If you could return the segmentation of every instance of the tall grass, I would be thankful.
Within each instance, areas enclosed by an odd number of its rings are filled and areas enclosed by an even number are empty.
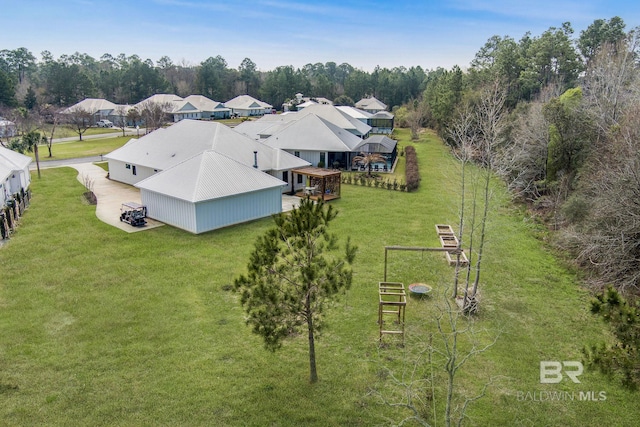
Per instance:
[[[128,235],[95,219],[95,208],[82,202],[83,189],[72,169],[47,169],[33,184],[33,202],[15,235],[0,251],[0,425],[270,425],[367,426],[404,418],[403,410],[382,405],[368,393],[374,384],[390,391],[391,383],[380,375],[383,366],[399,368],[404,359],[412,360],[434,327],[433,317],[443,289],[451,282],[453,272],[441,254],[393,253],[388,260],[389,279],[408,283],[425,282],[434,285],[434,295],[426,300],[408,300],[406,347],[391,345],[378,349],[377,285],[384,273],[384,245],[438,246],[435,223],[457,224],[459,189],[457,166],[439,141],[429,134],[415,144],[421,169],[421,187],[413,194],[356,186],[342,186],[342,198],[331,203],[340,211],[331,228],[342,237],[350,236],[359,249],[354,268],[354,287],[328,310],[329,323],[317,344],[319,384],[309,385],[305,337],[293,337],[279,352],[269,353],[246,325],[237,295],[227,290],[234,277],[244,271],[256,237],[272,225],[269,218],[196,236],[167,226]],[[539,384],[540,360],[579,360],[582,345],[602,338],[606,329],[587,313],[588,294],[581,289],[574,272],[564,267],[536,237],[538,227],[511,206],[502,186],[496,185],[481,285],[482,303],[476,326],[500,337],[494,347],[471,361],[459,375],[459,393],[470,394],[482,387],[490,377],[499,377],[468,413],[471,425],[634,425],[640,414],[636,396],[590,371],[581,376],[582,383]],[[539,390],[577,392],[583,390],[606,391],[606,402],[559,401],[518,401],[518,392]],[[438,395],[437,408],[444,402]]]

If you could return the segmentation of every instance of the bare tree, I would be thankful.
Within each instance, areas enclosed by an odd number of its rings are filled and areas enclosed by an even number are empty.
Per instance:
[[[610,284],[622,291],[634,290],[636,293],[640,288],[640,206],[638,202],[640,198],[640,108],[637,107],[625,112],[625,116],[620,122],[620,129],[613,137],[608,139],[608,152],[600,155],[594,154],[583,174],[580,190],[564,208],[567,213],[580,209],[580,213],[570,226],[563,230],[561,243],[575,251],[578,262],[592,272],[590,282],[599,287]]]
[[[114,125],[122,130],[122,136],[125,137],[125,128],[127,127],[128,121],[127,115],[129,110],[132,107],[125,105],[118,105],[114,111]]]
[[[409,127],[411,131],[411,136],[412,140],[417,140],[419,137],[419,132],[425,122],[428,115],[428,108],[427,104],[418,100],[407,103],[413,107],[407,111],[406,120]]]
[[[505,89],[498,80],[481,89],[478,99],[474,104],[461,112],[450,128],[449,134],[454,138],[462,168],[461,183],[462,181],[459,233],[459,250],[464,242],[466,224],[470,225],[468,233],[469,262],[465,268],[464,293],[461,304],[465,313],[475,313],[478,308],[478,289],[486,239],[486,229],[492,192],[491,181],[496,154],[500,145],[505,125],[504,105],[506,97]],[[466,173],[466,166],[471,158],[476,164],[475,173],[470,176]],[[471,205],[467,206],[467,199],[466,181],[469,177],[471,185]],[[463,273],[463,269],[456,267],[455,291],[457,294],[459,281],[458,274]]]
[[[428,336],[425,343],[423,339],[417,346],[421,348],[414,356],[405,351],[399,369],[393,369],[383,364],[381,372],[383,384],[370,390],[369,394],[377,397],[381,403],[398,410],[398,416],[403,416],[399,423],[388,419],[398,426],[412,421],[423,426],[437,425],[439,419],[443,420],[445,426],[462,425],[469,405],[485,396],[487,390],[498,377],[491,378],[472,396],[465,396],[458,391],[457,376],[469,361],[490,349],[497,341],[499,334],[493,335],[476,327],[473,317],[464,316],[451,302],[447,295],[450,289],[445,289],[441,305],[437,305],[435,320],[437,332]],[[442,414],[437,413],[438,402],[441,398],[444,402],[444,410]]]
[[[47,121],[51,126],[49,132],[49,136],[46,140],[46,144],[48,151],[48,157],[52,157],[52,146],[56,129],[61,120],[60,110],[52,105],[50,104],[44,104],[40,109],[40,113],[46,123]]]
[[[159,129],[167,120],[168,115],[171,113],[174,107],[170,102],[162,103],[147,101],[141,105],[140,112],[142,120],[144,121],[147,132]]]
[[[534,101],[525,105],[522,113],[518,114],[514,122],[510,140],[496,152],[494,167],[495,172],[503,178],[507,184],[510,191],[517,196],[527,201],[532,202],[540,197],[543,190],[546,173],[549,138],[549,125],[542,112],[543,103],[539,101]]]
[[[83,108],[81,107],[76,107],[68,110],[64,113],[63,112],[66,123],[68,123],[79,136],[79,140],[82,141],[82,136],[92,125],[92,114]]]
[[[592,114],[593,119],[602,134],[608,133],[612,126],[618,123],[627,107],[640,100],[640,95],[638,82],[639,76],[636,66],[637,52],[640,45],[637,32],[632,32],[626,39],[614,45],[606,44],[601,47],[596,55],[590,62],[584,78],[584,90],[585,100]]]

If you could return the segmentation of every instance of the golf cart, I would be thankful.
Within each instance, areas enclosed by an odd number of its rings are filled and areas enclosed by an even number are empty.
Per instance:
[[[121,208],[120,221],[125,222],[133,226],[143,226],[147,223],[145,219],[147,213],[146,206],[143,206],[135,202],[127,202],[122,204]]]

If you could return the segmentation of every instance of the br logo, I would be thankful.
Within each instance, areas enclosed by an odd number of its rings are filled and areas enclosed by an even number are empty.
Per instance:
[[[561,362],[557,361],[540,361],[540,383],[545,384],[560,383],[565,375],[575,383],[580,383],[578,378],[583,372],[583,364],[578,361],[565,361]]]

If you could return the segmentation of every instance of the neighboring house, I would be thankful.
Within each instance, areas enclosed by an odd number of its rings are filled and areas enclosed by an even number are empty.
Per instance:
[[[299,111],[307,106],[312,104],[333,105],[332,101],[326,98],[322,97],[305,97],[300,93],[295,94],[295,98],[287,102],[283,103],[282,107],[284,112],[293,111]]]
[[[137,103],[133,107],[138,109],[140,111],[144,108],[146,104],[150,103],[154,103],[166,106],[163,110],[167,113],[171,113],[183,100],[180,96],[173,94],[155,94]]]
[[[252,122],[245,122],[235,127],[235,129],[255,139],[263,140],[277,134],[291,123],[299,120],[309,115],[312,115],[320,117],[340,128],[360,138],[366,138],[371,131],[371,127],[342,112],[336,107],[328,105],[314,104],[298,112],[290,112],[278,115],[269,115]]]
[[[308,114],[284,127],[264,141],[267,145],[284,150],[309,162],[314,166],[325,167],[345,167],[351,163],[351,159],[357,154],[356,147],[363,141],[359,137],[314,114]]]
[[[310,100],[299,104],[296,107],[297,111],[300,111],[309,106],[317,104],[315,101]]]
[[[372,134],[392,134],[394,127],[394,115],[386,111],[380,111],[374,114],[369,112],[352,107],[346,106],[337,106],[338,109],[348,115],[370,126]]]
[[[349,132],[360,138],[366,138],[371,131],[371,127],[352,117],[346,114],[333,105],[314,104],[307,107],[304,110],[297,113],[293,113],[292,116],[297,116],[301,118],[310,114],[316,115]]]
[[[373,114],[357,108],[349,106],[337,106],[336,108],[353,118],[362,122],[369,125],[370,119]]]
[[[112,115],[117,106],[116,104],[105,99],[87,98],[61,111],[60,114],[70,114],[80,110],[83,110],[87,112],[92,116],[91,121],[93,125],[100,120],[107,119]]]
[[[122,147],[104,156],[109,164],[109,173],[111,179],[140,187],[142,201],[147,207],[150,217],[194,233],[198,233],[280,212],[282,208],[282,192],[297,190],[305,185],[295,185],[296,178],[291,170],[307,166],[309,162],[250,138],[220,123],[207,121],[183,120],[167,128],[155,131],[139,139],[133,139]]]
[[[355,104],[355,108],[374,114],[380,111],[386,111],[388,106],[372,96],[370,97],[362,99]]]
[[[258,100],[248,95],[240,95],[224,103],[224,106],[231,109],[231,114],[235,116],[241,117],[260,116],[271,113],[273,109],[272,105],[266,103]]]
[[[29,188],[31,181],[29,166],[32,162],[31,158],[22,154],[0,146],[0,208],[5,206],[7,201],[13,199],[14,194],[24,194]]]
[[[184,119],[196,119],[201,120],[224,119],[229,118],[231,114],[231,109],[225,107],[223,103],[216,101],[214,101],[202,95],[190,95],[179,102],[173,111],[173,117],[174,123]]]
[[[14,122],[7,120],[2,117],[0,117],[0,138],[4,137],[9,138],[13,137],[17,135],[17,130],[16,125]]]

